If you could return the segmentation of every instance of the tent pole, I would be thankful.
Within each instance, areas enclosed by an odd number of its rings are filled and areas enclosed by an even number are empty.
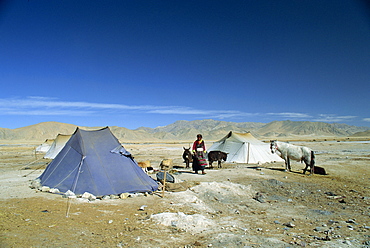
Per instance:
[[[162,190],[163,188],[162,193],[162,198],[164,198],[165,189],[166,183],[166,169],[164,169],[164,177],[163,186]]]
[[[74,193],[77,183],[79,175],[80,174],[82,165],[84,160],[86,156],[83,156],[79,165],[79,166],[78,170],[77,175],[74,182],[73,181],[72,192]],[[67,208],[66,215],[67,219],[69,216],[69,212],[71,205],[70,201],[70,197],[68,197],[67,204]]]
[[[71,206],[70,201],[70,197],[68,197],[67,203],[67,207],[66,216],[68,219],[69,215],[70,208]]]

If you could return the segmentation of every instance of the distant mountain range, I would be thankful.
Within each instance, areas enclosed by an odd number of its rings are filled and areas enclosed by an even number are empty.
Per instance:
[[[274,121],[269,123],[243,122],[238,123],[234,122],[218,121],[210,119],[202,120],[188,121],[180,120],[166,126],[154,128],[142,127],[132,130],[123,127],[111,126],[110,129],[121,142],[164,141],[193,141],[198,133],[202,133],[205,140],[210,141],[218,140],[225,136],[229,131],[240,132],[250,132],[256,137],[262,139],[282,138],[291,137],[297,138],[302,137],[310,137],[314,138],[325,137],[347,137],[351,136],[356,137],[362,136],[366,137],[370,136],[370,127],[360,127],[343,124],[333,124],[321,122],[295,121]],[[76,125],[56,122],[42,122],[42,123],[15,129],[0,128],[0,140],[15,140],[42,141],[55,138],[59,134],[72,134],[77,127]],[[95,130],[103,127],[79,127],[86,130]]]

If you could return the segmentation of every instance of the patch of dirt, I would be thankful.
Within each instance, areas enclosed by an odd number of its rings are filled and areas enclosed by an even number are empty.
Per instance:
[[[267,164],[262,166],[242,164],[224,164],[222,169],[208,169],[206,175],[196,175],[189,169],[185,169],[182,159],[183,145],[187,148],[188,144],[146,144],[124,145],[134,156],[137,161],[150,160],[153,167],[158,167],[161,160],[165,158],[173,159],[175,169],[172,174],[178,182],[186,183],[189,187],[186,191],[172,192],[157,192],[151,195],[135,194],[126,199],[86,201],[79,199],[68,199],[56,194],[40,192],[29,188],[30,181],[40,175],[48,160],[40,159],[41,155],[35,156],[32,145],[16,145],[0,146],[0,247],[289,247],[370,247],[370,226],[369,219],[370,207],[368,162],[370,151],[370,143],[342,142],[325,142],[295,142],[294,144],[307,146],[316,151],[316,165],[323,166],[329,175],[302,175],[304,164],[292,162],[293,172],[284,172],[282,164]]]

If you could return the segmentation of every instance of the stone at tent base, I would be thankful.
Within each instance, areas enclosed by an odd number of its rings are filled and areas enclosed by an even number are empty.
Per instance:
[[[129,197],[131,195],[128,193],[122,193],[121,195],[120,193],[120,198],[123,199],[125,199]]]
[[[59,189],[55,188],[52,188],[48,191],[51,193],[56,193],[54,194],[59,193],[60,193]]]
[[[132,193],[134,194],[130,194],[129,197],[133,198],[136,197],[140,197],[147,196],[147,194],[143,193]]]
[[[39,178],[32,180],[30,184],[30,188],[34,189],[41,190],[42,187],[41,182]]]
[[[70,198],[77,198],[75,194],[73,194],[75,193],[69,190],[65,193],[65,197]]]
[[[86,192],[81,196],[81,197],[89,200],[90,201],[96,200],[96,196],[90,193]]]
[[[41,189],[42,192],[49,192],[50,191],[50,187],[46,186],[42,186]]]
[[[119,199],[119,196],[117,195],[110,195],[110,199]]]

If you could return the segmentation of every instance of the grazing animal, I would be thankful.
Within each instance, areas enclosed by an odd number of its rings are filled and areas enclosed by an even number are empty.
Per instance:
[[[278,155],[285,160],[285,162],[286,172],[287,170],[291,171],[290,160],[291,159],[297,161],[304,162],[306,166],[303,171],[303,174],[305,174],[309,166],[310,168],[310,175],[314,174],[314,167],[315,163],[314,158],[315,158],[314,153],[310,148],[299,146],[294,145],[274,140],[270,140],[270,148],[272,153],[274,153],[278,150]]]
[[[184,160],[184,161],[186,164],[186,168],[190,168],[190,163],[194,162],[193,161],[192,156],[192,154],[190,150],[191,148],[189,147],[188,149],[184,147],[183,146],[184,151],[182,156]]]
[[[218,161],[218,168],[222,168],[221,164],[222,160],[226,161],[227,157],[227,153],[220,151],[210,151],[208,154],[208,159],[210,167],[213,168],[212,164],[214,161]]]

